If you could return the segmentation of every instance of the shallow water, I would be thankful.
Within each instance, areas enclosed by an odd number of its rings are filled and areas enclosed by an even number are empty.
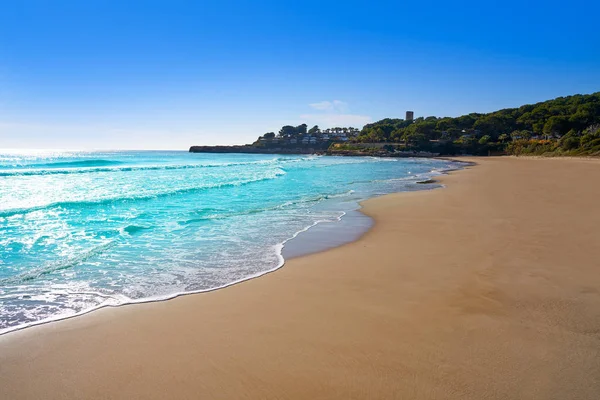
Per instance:
[[[221,154],[193,154],[185,152],[0,152],[0,333],[44,320],[62,318],[102,306],[173,297],[178,293],[200,291],[220,287],[270,271],[282,265],[281,250],[286,241],[313,226],[322,226],[316,232],[330,231],[321,225],[339,221],[345,213],[359,208],[357,202],[376,195],[399,191],[423,189],[417,182],[457,165],[449,161],[422,159],[396,159],[312,156]],[[305,242],[293,252],[308,252],[307,246],[320,250],[319,243]]]

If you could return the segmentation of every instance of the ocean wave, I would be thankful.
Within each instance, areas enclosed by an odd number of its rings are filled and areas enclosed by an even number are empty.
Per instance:
[[[240,186],[273,179],[286,174],[285,170],[278,169],[258,178],[223,183],[211,184],[200,186],[184,188],[141,195],[137,195],[121,196],[91,200],[60,201],[42,205],[24,208],[11,209],[0,211],[0,218],[4,218],[13,216],[26,214],[37,211],[60,207],[69,208],[95,206],[105,204],[109,204],[121,201],[131,201],[155,199],[161,197],[191,193],[205,190]]]
[[[2,195],[10,201],[0,201],[0,248],[7,249],[4,263],[8,267],[0,280],[0,334],[47,322],[83,314],[103,307],[163,300],[190,293],[198,293],[214,290],[263,275],[280,267],[284,261],[282,250],[289,240],[319,224],[339,221],[347,210],[355,209],[359,200],[398,190],[428,189],[419,185],[411,185],[423,174],[427,176],[437,173],[436,167],[445,168],[440,161],[405,164],[406,159],[303,157],[276,155],[261,158],[221,156],[202,157],[178,153],[176,158],[152,158],[143,152],[143,157],[127,159],[108,154],[98,154],[84,158],[123,160],[123,165],[49,169],[53,174],[60,170],[93,172],[98,170],[151,169],[148,173],[103,174],[79,176],[57,175],[53,178],[40,177],[0,179]],[[219,169],[164,173],[156,169],[215,168]],[[2,212],[14,215],[34,211],[37,205],[41,212],[4,219]],[[24,163],[13,172],[31,172]],[[332,169],[327,167],[341,164],[362,164]],[[250,185],[232,189],[219,189],[219,187]],[[15,186],[14,195],[3,189]],[[287,178],[271,180],[287,172]],[[57,159],[29,161],[39,163]],[[347,223],[338,229],[348,229]],[[60,197],[53,189],[62,191]]]
[[[146,226],[133,225],[129,225],[124,228],[123,227],[123,232],[125,232],[130,235],[133,235],[137,233],[151,228]]]
[[[191,164],[163,165],[115,166],[124,163],[116,162],[113,167],[108,167],[100,165],[81,165],[77,166],[74,164],[82,164],[87,161],[43,164],[38,164],[30,165],[38,168],[25,169],[6,169],[0,170],[0,176],[8,177],[11,176],[34,176],[45,175],[68,174],[81,174],[107,172],[126,172],[145,171],[198,169],[207,168],[222,168],[238,166],[259,165],[273,165],[279,163],[284,164],[314,160],[317,157],[289,158],[282,157],[277,159],[254,161],[205,164]],[[57,165],[62,164],[63,168],[57,168],[47,169],[39,168],[42,165]],[[66,164],[70,164],[68,169]],[[97,162],[103,160],[96,160]]]
[[[11,326],[0,327],[0,335],[24,329],[30,327],[79,316],[107,307],[117,307],[130,304],[137,304],[150,303],[168,300],[187,295],[211,292],[225,288],[260,277],[273,272],[284,266],[285,262],[282,252],[285,246],[289,241],[294,239],[300,234],[307,231],[321,223],[334,221],[327,219],[318,219],[297,231],[271,248],[274,252],[277,260],[275,265],[268,266],[264,269],[250,272],[241,277],[229,281],[219,282],[214,286],[200,289],[182,290],[164,294],[146,296],[141,298],[131,298],[120,293],[108,294],[93,290],[79,291],[66,291],[71,294],[91,295],[105,299],[98,304],[70,313],[60,314]],[[38,277],[55,271],[72,267],[107,249],[113,243],[108,243],[92,250],[76,260],[60,265],[58,269],[47,268],[40,273]],[[16,279],[15,283],[19,284],[18,278],[27,274],[22,274],[4,280]],[[340,221],[346,213],[342,211],[334,220]],[[36,277],[31,278],[25,277],[28,281]],[[5,284],[3,280],[0,280],[0,284]]]
[[[361,156],[353,157],[334,157],[340,159],[332,163],[326,164],[312,163],[299,168],[305,169],[326,168],[332,168],[350,165],[366,164],[383,163],[393,163],[398,162],[398,159],[393,158],[373,157],[365,157]]]
[[[293,201],[288,201],[277,205],[266,207],[257,208],[236,212],[228,212],[220,209],[210,208],[199,210],[195,213],[194,217],[183,221],[179,221],[178,224],[182,225],[186,225],[209,220],[217,220],[262,213],[264,212],[280,210],[295,206],[313,204],[328,199],[344,197],[351,195],[355,190],[349,190],[344,192],[338,193],[322,194]]]
[[[25,272],[6,278],[0,279],[0,286],[21,284],[21,283],[34,280],[42,276],[50,274],[59,271],[72,268],[94,256],[100,254],[114,245],[117,241],[114,240],[95,247],[77,256],[68,259],[62,262],[55,262],[38,268],[34,268]]]
[[[120,161],[100,159],[86,159],[88,160],[68,161],[64,161],[54,162],[35,164],[31,164],[32,167],[39,168],[76,168],[87,167],[104,166],[119,165],[124,163]]]

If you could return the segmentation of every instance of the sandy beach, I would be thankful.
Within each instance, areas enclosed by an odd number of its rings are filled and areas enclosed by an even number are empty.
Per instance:
[[[363,212],[375,219],[375,226],[358,241],[324,252],[293,259],[274,273],[221,290],[157,303],[103,309],[80,317],[18,331],[0,337],[0,399],[494,399],[600,399],[600,160],[570,159],[528,159],[508,158],[476,158],[477,165],[442,177],[443,189],[389,195],[365,201]]]

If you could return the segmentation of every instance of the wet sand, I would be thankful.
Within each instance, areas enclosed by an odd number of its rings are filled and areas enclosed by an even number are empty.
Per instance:
[[[600,164],[599,160],[485,158],[476,160],[480,165],[443,177],[444,189],[389,195],[366,201],[363,211],[375,220],[375,226],[358,241],[324,252],[293,259],[277,272],[221,290],[155,303],[100,310],[84,316],[18,331],[0,337],[0,398],[5,399],[331,399],[600,399]]]

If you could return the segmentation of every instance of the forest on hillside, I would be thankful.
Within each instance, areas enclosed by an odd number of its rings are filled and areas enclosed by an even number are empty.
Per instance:
[[[575,155],[600,155],[600,92],[592,94],[561,97],[547,101],[482,114],[474,113],[457,117],[422,117],[411,121],[387,118],[374,123],[365,125],[358,136],[353,141],[357,143],[390,143],[390,151],[397,149],[405,150],[428,151],[449,155],[458,154],[494,154]]]

